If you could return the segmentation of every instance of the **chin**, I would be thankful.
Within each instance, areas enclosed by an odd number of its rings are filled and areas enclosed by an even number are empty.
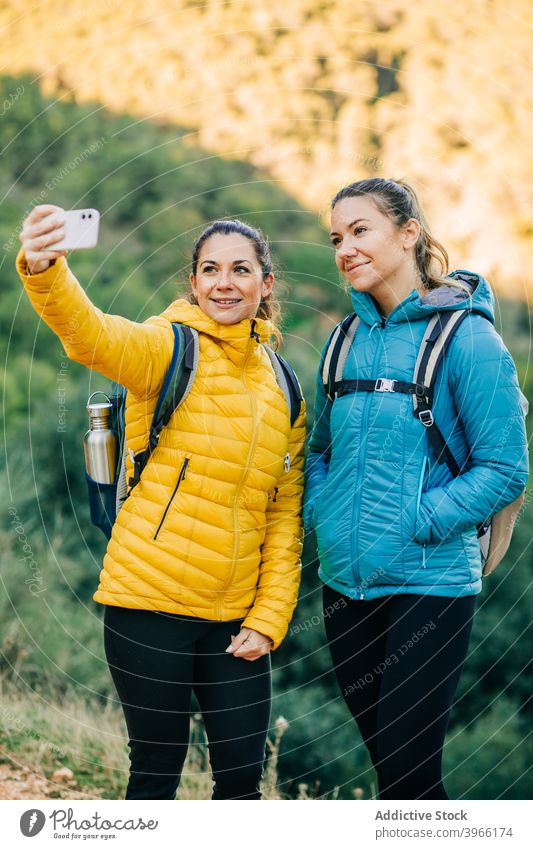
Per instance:
[[[383,279],[375,274],[369,275],[363,273],[352,278],[348,278],[348,282],[355,291],[364,292],[372,292],[373,289],[383,283]]]
[[[375,281],[355,280],[349,280],[350,287],[356,291],[365,292],[370,291],[373,287]]]
[[[212,318],[220,324],[225,325],[229,325],[236,324],[249,317],[241,311],[237,312],[221,310],[216,310],[210,314]]]

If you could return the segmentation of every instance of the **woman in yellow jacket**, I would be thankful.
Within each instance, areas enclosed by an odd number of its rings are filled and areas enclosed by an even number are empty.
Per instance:
[[[239,221],[217,221],[205,230],[194,245],[189,297],[176,300],[160,315],[139,323],[101,312],[87,296],[67,264],[66,252],[51,249],[64,235],[62,209],[52,205],[36,206],[23,223],[17,268],[34,308],[61,340],[68,357],[127,387],[126,446],[132,455],[146,448],[151,417],[173,353],[173,321],[181,322],[199,330],[200,356],[195,382],[184,403],[174,412],[138,482],[118,513],[93,599],[104,605],[104,641],[107,658],[128,727],[131,766],[126,799],[174,799],[188,745],[191,690],[197,694],[207,732],[216,799],[258,799],[270,713],[270,652],[282,642],[296,603],[300,575],[302,474],[305,421],[305,403],[292,429],[287,404],[263,344],[278,333],[272,320],[277,306],[272,296],[274,279],[268,245],[261,233]]]

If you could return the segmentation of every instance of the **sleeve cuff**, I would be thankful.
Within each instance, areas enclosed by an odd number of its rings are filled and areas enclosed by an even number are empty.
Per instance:
[[[42,288],[50,288],[50,284],[59,273],[67,268],[67,259],[63,256],[52,261],[48,268],[32,275],[29,271],[25,254],[22,247],[16,257],[16,268],[25,286],[30,285],[35,288],[40,288],[39,284],[44,284]]]
[[[272,651],[276,650],[282,642],[288,628],[288,624],[287,626],[282,634],[280,636],[280,630],[272,623],[268,623],[255,617],[255,615],[251,612],[249,616],[245,618],[242,624],[242,627],[246,627],[256,631],[268,637],[272,640]]]

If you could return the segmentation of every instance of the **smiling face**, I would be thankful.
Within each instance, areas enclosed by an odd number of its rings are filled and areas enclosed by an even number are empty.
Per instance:
[[[198,258],[196,275],[190,274],[190,281],[193,292],[201,309],[210,317],[219,323],[228,325],[237,323],[244,319],[253,319],[257,314],[261,299],[267,297],[272,291],[274,280],[272,273],[263,278],[263,272],[252,241],[237,233],[225,234],[216,233],[209,237],[202,246]]]
[[[340,272],[355,290],[370,292],[377,297],[394,292],[402,293],[406,286],[413,288],[419,282],[414,261],[414,249],[420,230],[420,224],[414,217],[400,227],[386,215],[381,212],[369,195],[343,198],[333,207],[332,214],[330,239],[335,248],[335,260]]]

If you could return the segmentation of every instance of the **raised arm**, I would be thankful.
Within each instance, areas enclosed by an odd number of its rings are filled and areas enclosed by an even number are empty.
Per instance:
[[[123,317],[104,313],[93,304],[68,266],[64,251],[50,251],[49,246],[62,238],[61,209],[50,205],[35,208],[25,220],[20,238],[22,246],[16,261],[17,270],[34,309],[59,338],[68,357],[122,384],[135,395],[142,396],[156,393],[162,384],[172,356],[174,340],[171,324],[165,319],[155,315],[143,323],[133,322]]]

